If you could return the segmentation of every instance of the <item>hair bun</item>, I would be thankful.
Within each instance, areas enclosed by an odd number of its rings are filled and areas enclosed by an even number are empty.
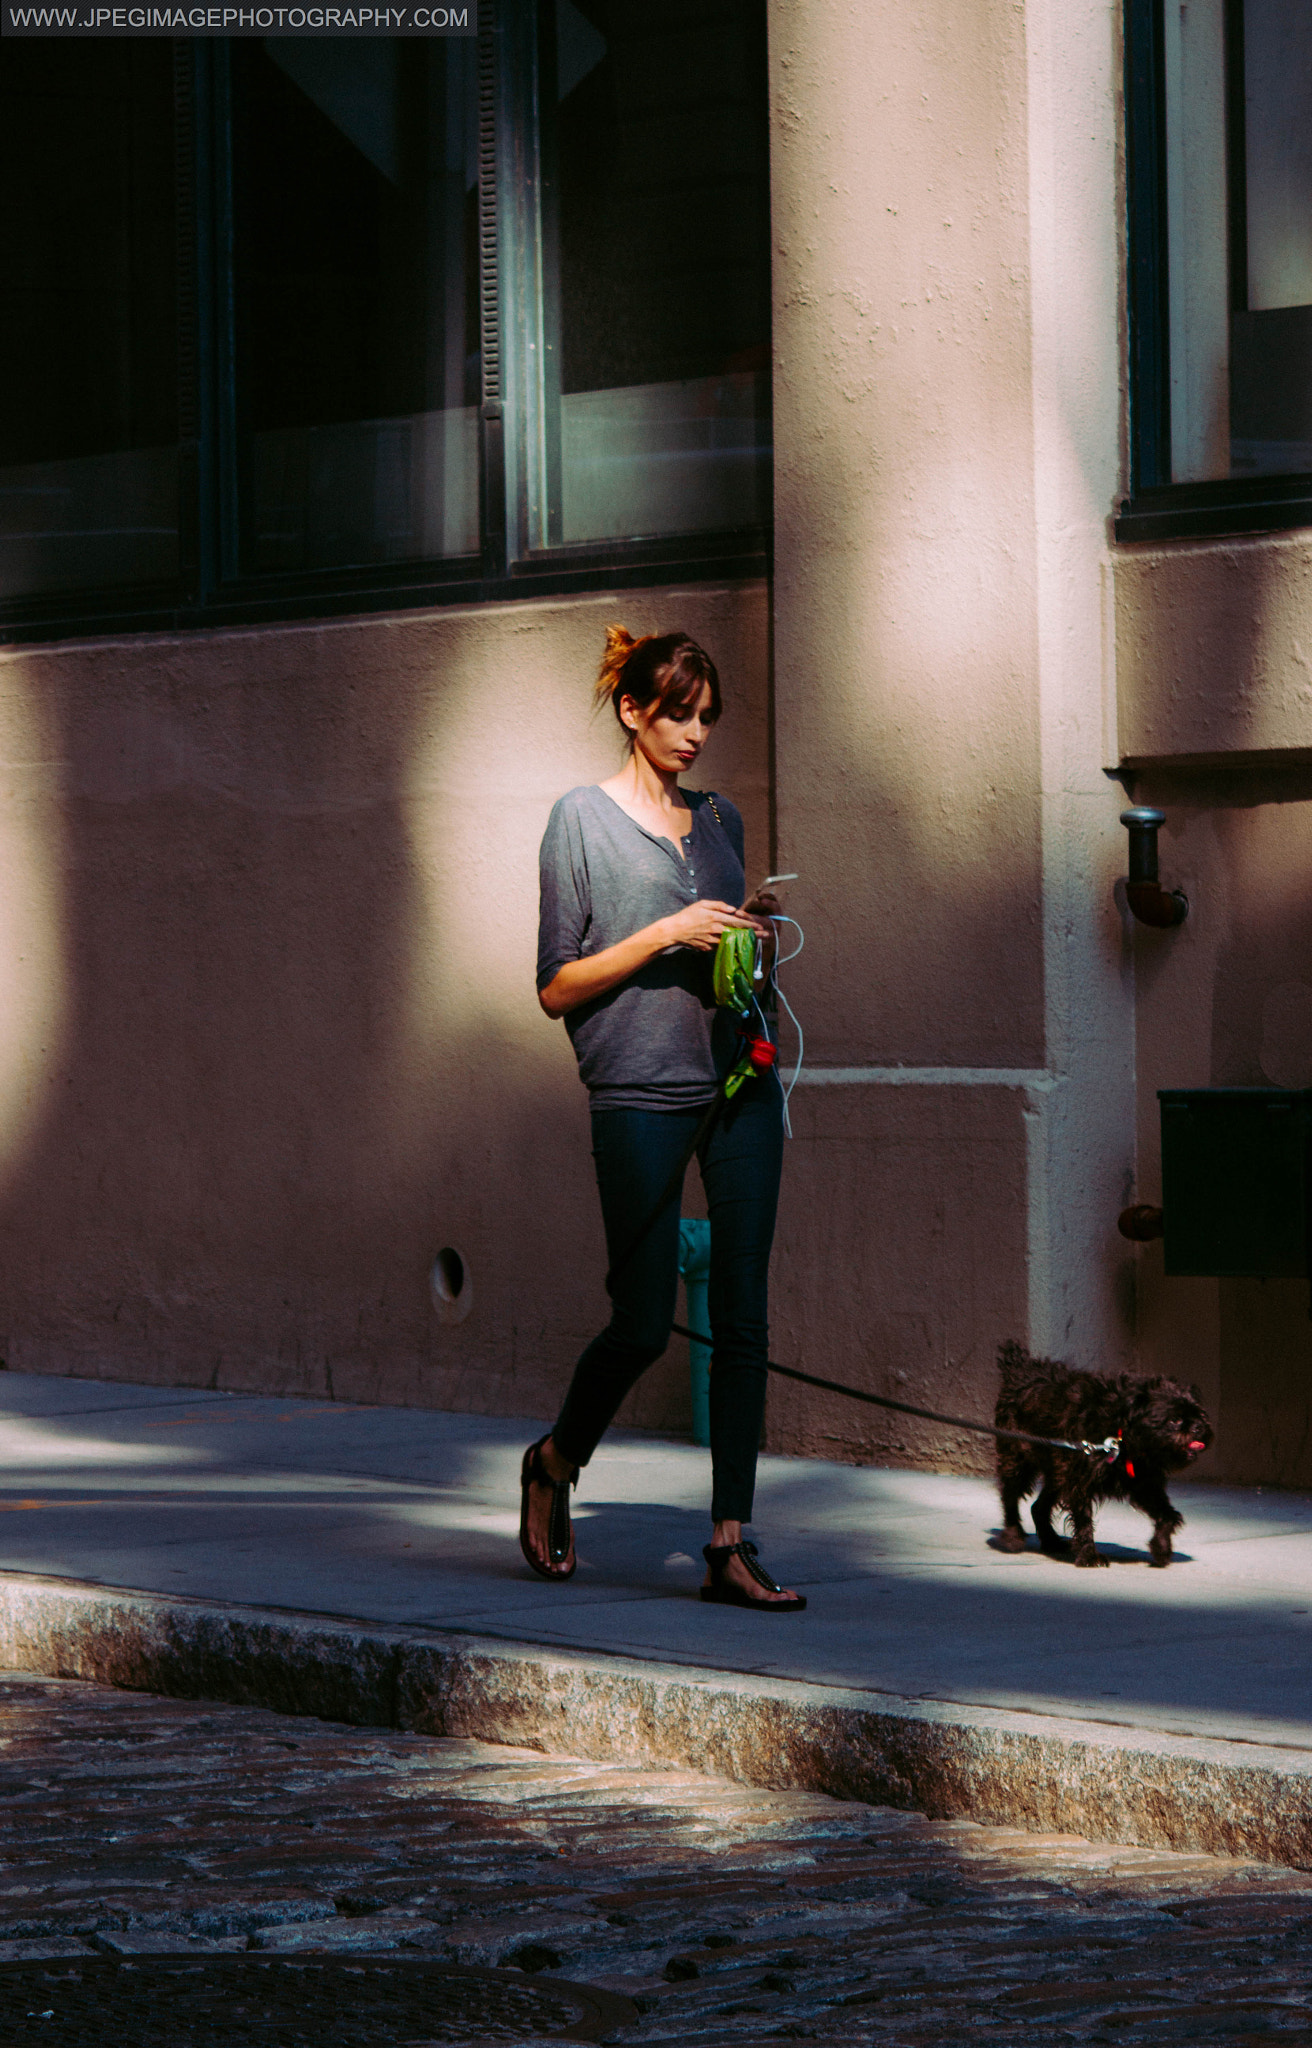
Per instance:
[[[611,624],[605,630],[605,648],[594,689],[598,704],[615,699],[620,690],[621,679],[629,658],[653,636],[649,635],[636,638],[622,624]]]
[[[630,744],[640,728],[626,722],[620,706],[627,699],[646,719],[675,714],[690,719],[708,686],[711,699],[700,715],[710,724],[720,717],[722,708],[718,675],[710,657],[685,633],[679,631],[635,637],[623,626],[615,623],[606,629],[604,654],[594,689],[597,707],[608,701]]]

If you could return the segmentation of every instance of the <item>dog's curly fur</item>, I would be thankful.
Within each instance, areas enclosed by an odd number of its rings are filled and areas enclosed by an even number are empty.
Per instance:
[[[1163,1567],[1171,1561],[1173,1535],[1184,1523],[1166,1495],[1165,1476],[1184,1469],[1212,1443],[1213,1432],[1197,1390],[1165,1377],[1097,1374],[1031,1354],[1011,1339],[999,1346],[998,1363],[1002,1383],[995,1414],[996,1426],[1072,1441],[1099,1442],[1121,1434],[1121,1450],[1114,1460],[1000,1438],[997,1447],[997,1472],[1004,1517],[1001,1547],[1015,1553],[1027,1547],[1019,1503],[1042,1482],[1031,1513],[1042,1550],[1085,1567],[1106,1565],[1094,1546],[1093,1521],[1096,1503],[1109,1498],[1128,1500],[1153,1520],[1150,1562]],[[1053,1511],[1069,1516],[1073,1537],[1069,1543],[1052,1530]]]

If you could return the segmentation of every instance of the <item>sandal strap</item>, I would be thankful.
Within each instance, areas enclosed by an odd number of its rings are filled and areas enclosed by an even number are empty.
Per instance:
[[[531,1445],[531,1464],[529,1470],[529,1476],[532,1482],[550,1486],[554,1489],[567,1491],[571,1487],[576,1487],[580,1474],[580,1468],[576,1465],[571,1467],[569,1478],[559,1481],[552,1478],[546,1467],[541,1455],[542,1446],[547,1439],[543,1438]]]
[[[705,1545],[703,1553],[711,1570],[713,1583],[718,1584],[722,1581],[730,1558],[739,1555],[751,1577],[764,1589],[772,1593],[781,1593],[784,1589],[778,1585],[758,1561],[758,1547],[754,1542],[744,1539],[733,1545]]]
[[[550,1488],[552,1497],[548,1523],[548,1553],[551,1564],[563,1563],[569,1554],[572,1536],[568,1497],[571,1487],[577,1487],[579,1466],[572,1467],[568,1479],[554,1480],[542,1461],[541,1450],[544,1438],[532,1446],[531,1462],[528,1469],[530,1481]]]

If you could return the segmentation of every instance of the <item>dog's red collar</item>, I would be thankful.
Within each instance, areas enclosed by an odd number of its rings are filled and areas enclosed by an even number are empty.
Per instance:
[[[1122,1455],[1123,1449],[1123,1431],[1117,1430],[1115,1444],[1109,1451],[1107,1457],[1107,1463],[1109,1467],[1114,1465]],[[1132,1480],[1135,1476],[1134,1465],[1128,1457],[1124,1459],[1126,1475]]]

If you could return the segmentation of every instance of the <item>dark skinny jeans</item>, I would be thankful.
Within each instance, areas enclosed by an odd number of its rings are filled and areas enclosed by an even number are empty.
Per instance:
[[[783,1144],[780,1087],[775,1073],[747,1080],[721,1113],[698,1153],[711,1224],[709,1311],[713,1351],[709,1403],[713,1479],[712,1518],[749,1521],[766,1391],[768,1265],[776,1217]],[[614,1276],[610,1324],[582,1353],[552,1435],[556,1448],[570,1463],[585,1465],[629,1390],[668,1347],[676,1304],[681,1194],[676,1192]],[[622,1256],[652,1210],[704,1112],[655,1112],[622,1109],[595,1111],[592,1120],[594,1157],[610,1261]]]

